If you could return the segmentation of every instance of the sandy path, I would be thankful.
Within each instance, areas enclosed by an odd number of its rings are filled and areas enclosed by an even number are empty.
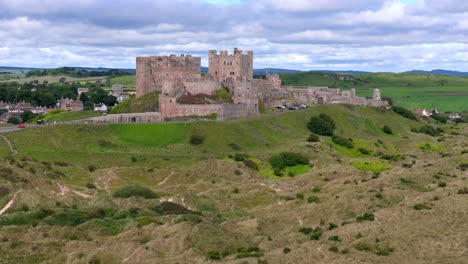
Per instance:
[[[12,206],[15,199],[17,195],[20,191],[17,191],[14,195],[12,199],[0,210],[0,215],[2,215],[4,213]]]

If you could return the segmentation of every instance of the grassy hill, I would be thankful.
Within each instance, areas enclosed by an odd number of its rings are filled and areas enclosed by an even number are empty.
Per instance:
[[[8,263],[68,262],[73,263],[245,263],[307,263],[312,259],[317,263],[428,263],[463,263],[465,247],[459,246],[466,242],[466,195],[463,188],[467,186],[466,172],[462,171],[463,163],[468,163],[468,125],[437,125],[444,133],[437,137],[411,132],[411,128],[419,128],[427,122],[406,119],[388,110],[340,105],[325,105],[285,114],[222,122],[168,123],[163,124],[75,125],[47,126],[5,134],[19,154],[11,157],[6,144],[0,144],[0,154],[7,159],[0,162],[0,209],[14,197],[13,205],[0,218],[1,260]],[[349,149],[332,142],[330,137],[320,136],[320,143],[309,143],[306,122],[320,113],[328,113],[336,123],[335,134],[352,140],[354,147]],[[285,151],[298,153],[308,158],[310,164],[288,168],[281,177],[275,176],[269,161],[271,157]],[[201,136],[203,143],[196,145],[189,143],[194,135]],[[385,124],[392,129],[393,135],[385,134],[381,129]]]
[[[111,85],[115,85],[117,84],[122,85],[128,90],[135,90],[136,84],[136,75],[124,75],[126,76],[122,76],[114,77],[110,78]]]
[[[127,113],[150,112],[154,112],[158,107],[158,95],[157,91],[152,93],[149,93],[145,95],[138,98],[131,98],[119,104],[112,109],[110,113],[112,114],[123,113]]]
[[[308,72],[301,72],[303,73],[281,74],[283,85],[318,86],[326,86],[347,89],[356,88],[358,96],[372,96],[372,89],[379,88],[383,96],[389,96],[396,100],[399,105],[412,109],[421,108],[434,108],[440,111],[459,111],[468,110],[468,77],[462,77],[424,74],[406,73],[399,74],[389,73],[371,73],[359,75],[347,75],[330,73]]]

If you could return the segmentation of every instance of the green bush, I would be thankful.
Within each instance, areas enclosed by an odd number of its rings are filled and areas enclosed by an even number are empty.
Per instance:
[[[373,213],[366,213],[361,216],[358,216],[357,218],[357,222],[370,221],[374,221],[375,219],[375,217]]]
[[[425,203],[419,203],[417,204],[416,204],[412,207],[416,210],[431,210],[432,208],[433,207],[429,204]]]
[[[21,121],[19,118],[15,117],[10,117],[7,121],[7,123],[15,124],[16,125],[20,123]]]
[[[287,254],[291,252],[291,249],[287,247],[286,246],[283,250],[283,253],[286,254]]]
[[[194,145],[198,145],[203,144],[203,143],[205,139],[206,138],[202,135],[198,134],[192,134],[190,138],[190,143]]]
[[[248,159],[244,159],[246,160],[243,160],[244,165],[245,165],[250,168],[257,171],[259,170],[258,166],[255,161]]]
[[[227,145],[232,148],[234,150],[241,150],[242,149],[241,146],[235,143],[231,143]]]
[[[141,197],[147,199],[155,199],[159,198],[159,195],[151,190],[151,189],[141,186],[137,185],[132,185],[134,186],[127,186],[120,189],[116,191],[113,195],[113,197],[122,198],[137,197]]]
[[[95,165],[88,165],[88,170],[91,172],[93,172],[97,169]]]
[[[337,246],[331,246],[329,249],[329,251],[337,253],[339,252],[339,250]]]
[[[86,185],[86,188],[91,189],[96,189],[96,186],[92,183],[88,183],[90,182],[86,183],[85,187]]]
[[[240,153],[236,153],[235,155],[234,153],[233,159],[236,161],[243,161],[248,158],[249,158],[249,155],[248,154]]]
[[[468,194],[468,188],[466,187],[463,188],[457,191],[459,192],[456,193],[461,194]]]
[[[340,241],[342,241],[340,237],[336,235],[335,236],[331,236],[327,239],[330,241],[342,242]]]
[[[462,163],[458,166],[457,167],[457,168],[463,171],[464,171],[468,170],[468,163]]]
[[[438,187],[444,188],[448,185],[444,182],[439,182],[438,185]]]
[[[384,125],[382,129],[383,132],[387,134],[393,134],[393,132],[391,128],[385,125]]]
[[[433,136],[438,136],[440,135],[440,131],[432,126],[426,125],[421,127],[417,130],[419,134],[420,133],[426,134],[435,137]]]
[[[334,143],[345,147],[351,149],[354,147],[353,143],[348,139],[338,136],[334,135],[332,138],[332,140]]]
[[[320,238],[323,234],[324,233],[320,230],[315,231],[313,234],[312,232],[311,239],[312,240],[319,240]]]
[[[337,228],[338,226],[337,225],[333,223],[329,223],[329,227],[328,230],[332,230]]]
[[[359,243],[355,245],[354,244],[354,248],[359,251],[372,251],[373,249],[372,245],[367,244],[363,243]]]
[[[335,123],[331,117],[323,113],[322,113],[317,116],[311,117],[310,121],[308,122],[307,127],[311,132],[320,135],[327,136],[331,136],[333,135],[333,131],[336,127]]]
[[[290,167],[298,165],[302,165],[309,164],[309,159],[301,154],[290,152],[283,152],[279,154],[272,156],[269,161],[270,165],[275,169],[281,170],[285,168],[286,167]]]
[[[318,203],[320,201],[319,197],[315,196],[309,196],[307,200],[308,203]]]
[[[317,134],[312,133],[312,135],[311,133],[307,140],[309,142],[320,142],[320,138],[319,137]]]
[[[299,230],[299,232],[300,232],[306,235],[310,234],[313,230],[312,229],[312,228],[305,227],[301,227]]]
[[[364,148],[359,148],[358,150],[361,154],[365,155],[369,155],[370,153],[370,151]]]
[[[174,215],[193,214],[198,214],[198,213],[188,209],[183,206],[176,203],[169,202],[165,201],[151,209],[158,213],[162,215]]]
[[[395,106],[395,105],[391,107],[394,112],[408,119],[413,120],[418,120],[416,115],[411,111],[405,108],[399,106]]]

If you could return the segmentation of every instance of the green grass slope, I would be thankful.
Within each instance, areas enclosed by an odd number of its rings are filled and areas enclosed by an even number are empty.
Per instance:
[[[339,105],[318,105],[305,110],[231,121],[151,124],[89,125],[68,125],[46,126],[4,134],[19,153],[0,161],[0,207],[13,200],[12,206],[0,218],[1,262],[10,263],[289,263],[391,263],[463,263],[468,219],[466,213],[467,178],[464,163],[468,163],[468,124],[435,125],[445,132],[437,137],[411,132],[411,128],[426,125],[424,120],[411,121],[384,109]],[[320,142],[310,143],[306,141],[310,133],[306,127],[307,120],[320,113],[328,113],[336,123],[335,134],[352,140],[354,149],[342,148],[331,141],[330,137],[320,136]],[[287,167],[282,177],[275,176],[268,161],[272,156],[283,152],[295,152],[305,156],[310,163]],[[192,135],[198,135],[205,139],[201,144],[193,145],[189,142]],[[381,132],[383,125],[390,126],[394,133],[390,135]],[[1,146],[2,153],[7,152],[6,144]]]
[[[152,92],[154,93],[149,93],[140,97],[136,98],[131,98],[117,105],[111,110],[110,114],[125,113],[131,113],[150,112],[154,112],[158,107],[158,92]]]

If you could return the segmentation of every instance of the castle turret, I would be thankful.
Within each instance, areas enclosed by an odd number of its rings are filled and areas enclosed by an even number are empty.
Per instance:
[[[379,89],[375,89],[373,93],[373,100],[376,101],[381,101],[381,94]]]
[[[229,79],[234,80],[238,80],[249,81],[253,80],[253,51],[248,51],[244,55],[242,50],[235,48],[233,54],[229,55],[227,51],[220,51],[219,56],[215,50],[210,50],[208,54],[209,58],[209,73],[215,81],[219,82],[223,82]]]

